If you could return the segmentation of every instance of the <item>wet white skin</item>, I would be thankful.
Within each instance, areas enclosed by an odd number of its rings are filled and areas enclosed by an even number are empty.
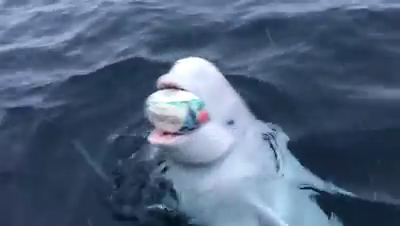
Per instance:
[[[187,135],[180,136],[167,143],[158,142],[149,138],[151,144],[168,157],[169,170],[165,175],[172,180],[180,198],[180,208],[200,224],[211,226],[286,226],[317,226],[340,225],[338,220],[328,218],[314,201],[310,197],[311,191],[297,189],[299,184],[310,184],[318,188],[335,192],[345,192],[323,181],[304,168],[294,157],[287,148],[288,136],[277,127],[258,120],[251,112],[244,101],[215,66],[202,58],[189,57],[177,61],[167,74],[160,77],[157,83],[158,89],[171,84],[192,92],[203,100],[210,115],[210,121],[195,131]],[[266,141],[263,137],[271,138],[271,142]]]

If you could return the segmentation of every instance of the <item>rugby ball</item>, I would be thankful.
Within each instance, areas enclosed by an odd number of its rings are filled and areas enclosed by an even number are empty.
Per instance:
[[[155,92],[148,97],[146,101],[145,111],[148,119],[154,126],[155,128],[167,133],[184,133],[195,129],[208,120],[208,114],[205,108],[204,102],[198,97],[192,93],[187,91],[176,89],[163,89]]]

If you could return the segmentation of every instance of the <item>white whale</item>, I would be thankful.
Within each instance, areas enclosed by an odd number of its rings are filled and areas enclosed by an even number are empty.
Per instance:
[[[321,226],[341,225],[341,221],[334,217],[329,218],[311,198],[312,191],[298,189],[299,184],[310,184],[317,188],[334,192],[346,192],[323,181],[304,168],[294,157],[287,148],[288,136],[277,126],[259,121],[251,112],[244,101],[228,82],[216,66],[204,59],[196,57],[189,57],[178,60],[167,74],[161,76],[157,82],[157,88],[163,88],[173,86],[193,92],[203,100],[210,115],[211,121],[189,134],[171,137],[167,140],[158,138],[152,133],[148,138],[149,142],[161,154],[165,155],[167,159],[166,164],[170,167],[165,176],[173,181],[180,200],[180,210],[192,217],[196,223],[209,226]]]

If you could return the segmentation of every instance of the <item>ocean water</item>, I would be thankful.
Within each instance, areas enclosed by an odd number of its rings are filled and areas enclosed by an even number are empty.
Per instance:
[[[200,56],[216,63],[260,118],[280,125],[291,137],[290,148],[305,166],[322,177],[375,202],[400,203],[400,87],[400,6],[391,1],[272,1],[242,0],[238,1],[126,0],[0,0],[0,226],[41,226],[45,225],[70,226],[132,225],[132,223],[115,221],[99,197],[105,181],[119,158],[125,158],[141,147],[150,127],[143,117],[143,99],[155,90],[154,84],[157,77],[166,72],[175,60],[188,56]],[[371,210],[369,216],[373,218],[377,210]]]

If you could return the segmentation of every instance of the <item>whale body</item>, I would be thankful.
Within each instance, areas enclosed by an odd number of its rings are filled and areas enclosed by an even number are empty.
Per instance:
[[[154,132],[149,135],[148,140],[159,155],[165,156],[167,169],[165,177],[172,181],[180,202],[179,209],[190,216],[196,224],[211,226],[232,226],[236,225],[257,226],[322,226],[341,225],[341,221],[334,216],[328,216],[313,199],[314,191],[299,188],[303,185],[311,185],[316,188],[333,193],[352,194],[322,180],[301,165],[299,161],[293,156],[287,148],[289,138],[279,126],[258,120],[249,109],[245,102],[229,83],[215,65],[205,59],[197,57],[189,57],[177,60],[167,74],[161,76],[157,81],[157,88],[175,87],[189,91],[200,97],[204,101],[211,121],[189,134],[176,136],[168,140],[158,139]]]

